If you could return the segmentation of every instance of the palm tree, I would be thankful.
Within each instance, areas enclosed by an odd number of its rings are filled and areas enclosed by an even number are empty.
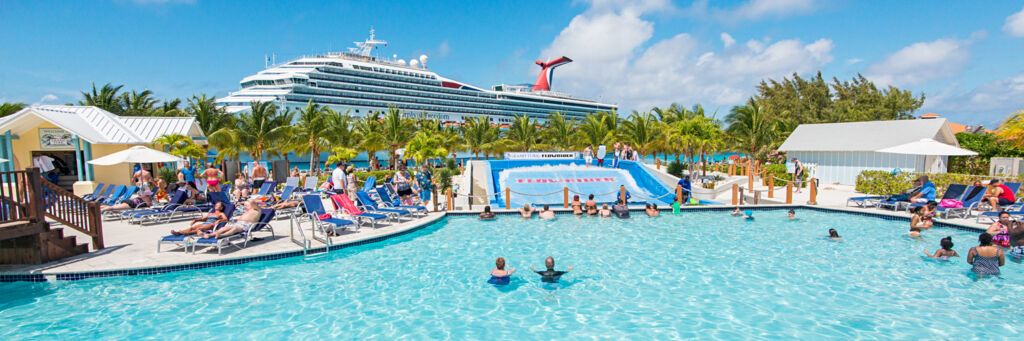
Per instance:
[[[525,115],[517,115],[513,120],[512,124],[506,133],[507,143],[509,147],[525,152],[535,149],[544,149],[541,142],[542,134],[538,127],[537,121]]]
[[[406,117],[403,111],[394,106],[389,106],[387,114],[383,118],[382,124],[383,130],[383,139],[389,151],[389,168],[395,168],[397,164],[397,149],[401,148],[411,139],[415,132],[415,121]]]
[[[576,121],[559,112],[552,112],[549,116],[545,124],[543,133],[546,138],[547,144],[551,146],[558,151],[564,151],[570,149],[572,145],[572,141],[575,135]]]
[[[105,84],[98,92],[93,82],[91,93],[81,92],[84,99],[78,102],[79,105],[94,106],[109,112],[119,115],[123,113],[123,107],[118,93],[123,87],[123,85],[113,86],[109,83]]]
[[[407,145],[404,157],[412,157],[417,164],[421,164],[425,161],[435,158],[441,158],[446,156],[449,152],[445,145],[445,139],[440,134],[433,134],[426,131],[421,131],[416,133]]]
[[[654,149],[658,149],[661,142],[660,138],[662,131],[661,125],[656,117],[649,112],[638,113],[634,111],[620,126],[621,131],[627,142],[631,143],[641,155],[645,155]]]
[[[239,112],[235,126],[223,128],[211,134],[211,140],[217,139],[231,142],[225,149],[219,149],[221,153],[237,156],[238,152],[243,151],[247,152],[257,161],[263,160],[264,154],[268,152],[276,153],[281,151],[272,147],[279,146],[292,134],[293,129],[291,124],[294,113],[288,110],[279,113],[273,102],[260,102],[252,101],[248,112]]]
[[[766,113],[755,99],[751,98],[746,105],[733,107],[726,119],[727,126],[726,131],[734,145],[738,149],[748,153],[749,157],[754,158],[758,157],[759,153],[770,147],[776,137],[776,126],[769,121]]]
[[[676,151],[681,152],[686,156],[686,161],[691,174],[693,174],[698,157],[703,161],[706,154],[715,150],[720,147],[722,135],[721,130],[717,123],[710,119],[702,116],[695,116],[681,121],[678,121],[671,125],[671,129],[669,143],[676,147]]]
[[[160,107],[154,109],[154,115],[164,117],[180,117],[189,115],[187,112],[179,108],[181,104],[181,99],[177,98],[171,100],[166,100],[162,101]]]
[[[607,144],[609,142],[614,142],[616,138],[614,130],[610,128],[609,120],[616,120],[605,114],[594,113],[586,115],[583,120],[578,126],[577,130],[578,134],[577,142],[579,146]],[[614,125],[617,127],[617,123]]]
[[[309,165],[310,171],[319,169],[321,151],[331,149],[331,143],[328,134],[330,128],[327,123],[326,115],[336,115],[338,114],[329,109],[309,101],[306,107],[297,112],[297,120],[293,125],[293,133],[290,137],[290,150],[297,155],[301,155],[310,154]]]
[[[358,141],[358,148],[366,152],[369,165],[372,169],[376,159],[376,152],[387,147],[385,146],[379,114],[378,112],[371,112],[356,122],[353,130],[355,139]]]
[[[676,103],[672,103],[668,108],[662,109],[654,106],[651,111],[655,113],[660,121],[666,124],[669,124],[689,118],[692,114],[685,108]]]
[[[4,117],[11,114],[15,113],[23,109],[27,106],[25,103],[16,102],[12,103],[3,103],[0,107],[0,117]]]
[[[133,90],[129,93],[124,93],[120,96],[119,100],[123,109],[120,115],[127,116],[150,116],[156,107],[158,100],[153,97],[151,90],[144,90],[140,92]]]
[[[465,122],[469,124],[462,127],[462,134],[468,148],[474,155],[474,159],[479,159],[480,153],[488,151],[499,138],[498,128],[492,126],[486,117],[470,117]]]
[[[996,136],[1008,142],[1015,147],[1019,148],[1024,147],[1024,110],[1020,110],[1013,114],[997,128]]]
[[[190,137],[180,134],[167,134],[156,138],[153,142],[153,146],[160,148],[172,155],[184,158],[201,159],[204,157],[205,153],[203,149],[194,143]]]

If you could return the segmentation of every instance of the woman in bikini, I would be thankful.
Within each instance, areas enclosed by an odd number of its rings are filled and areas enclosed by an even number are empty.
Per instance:
[[[592,216],[597,215],[598,211],[596,202],[594,200],[594,195],[590,194],[588,198],[588,201],[584,204],[584,208],[585,208],[588,215]]]
[[[573,214],[577,216],[581,216],[583,213],[582,203],[580,201],[579,195],[574,195],[573,200],[571,203],[571,207],[573,211]]]
[[[920,206],[912,209],[913,217],[912,215],[909,234],[912,237],[920,237],[920,232],[925,229],[928,229],[932,227],[931,221],[925,219],[923,212],[924,208]]]
[[[207,191],[220,191],[219,184],[223,174],[219,169],[215,168],[213,163],[209,163],[206,169],[202,173],[205,178],[208,185]]]

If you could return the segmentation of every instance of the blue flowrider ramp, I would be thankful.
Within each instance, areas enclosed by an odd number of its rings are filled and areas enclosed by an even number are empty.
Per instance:
[[[634,162],[620,162],[620,168],[585,166],[582,160],[500,160],[487,162],[490,168],[491,181],[488,181],[488,193],[497,193],[492,198],[492,205],[504,206],[505,200],[505,188],[511,189],[511,206],[520,207],[524,204],[538,205],[542,204],[561,205],[563,201],[563,188],[568,186],[570,200],[575,195],[579,195],[582,201],[586,201],[589,194],[595,194],[595,201],[602,203],[610,203],[615,201],[619,194],[620,185],[625,187],[632,203],[655,202],[669,205],[673,198],[669,188],[641,165]]]

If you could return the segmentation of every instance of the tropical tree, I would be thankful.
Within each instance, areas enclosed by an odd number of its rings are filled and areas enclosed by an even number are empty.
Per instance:
[[[466,120],[467,124],[462,127],[462,135],[466,141],[466,146],[474,156],[478,160],[481,153],[487,153],[494,150],[493,145],[499,140],[499,131],[497,127],[492,126],[486,117],[471,117]]]
[[[564,151],[571,148],[575,133],[576,124],[575,120],[559,112],[553,112],[548,117],[547,122],[545,122],[543,133],[546,143],[557,151]]]
[[[289,140],[290,150],[297,155],[303,155],[310,154],[309,165],[310,170],[317,170],[320,163],[320,155],[321,151],[331,149],[331,143],[328,133],[329,127],[327,123],[326,115],[337,115],[333,110],[323,107],[309,100],[306,107],[297,111],[297,119],[293,126],[293,132],[290,136]]]
[[[27,106],[25,103],[15,102],[13,103],[6,103],[0,104],[0,118],[17,112],[23,109]]]
[[[617,123],[610,124],[607,122],[617,120],[617,118],[611,117],[605,113],[593,113],[585,116],[582,121],[577,127],[578,137],[576,141],[577,146],[584,146],[591,145],[595,146],[611,142],[616,141],[615,128],[617,128]]]
[[[187,116],[188,114],[186,111],[179,108],[181,104],[181,99],[176,98],[171,100],[165,100],[161,102],[160,106],[154,109],[153,115],[157,116],[168,117],[176,117]]]
[[[771,147],[778,133],[776,124],[769,120],[766,113],[755,99],[751,98],[745,105],[733,107],[726,119],[727,126],[726,130],[733,145],[737,149],[745,152],[752,158],[760,157]]]
[[[123,87],[123,85],[113,86],[109,83],[105,84],[101,89],[97,90],[95,83],[92,83],[92,92],[81,92],[84,99],[78,102],[79,105],[94,106],[117,115],[123,114],[123,107],[121,101],[121,97],[118,93]]]
[[[623,121],[620,127],[622,134],[631,145],[642,155],[646,155],[650,152],[659,148],[663,141],[660,138],[662,132],[662,128],[661,124],[655,116],[649,112],[633,112],[627,120]]]
[[[150,116],[155,109],[159,101],[155,98],[150,90],[144,90],[140,92],[133,90],[129,93],[124,93],[121,95],[119,100],[123,109],[120,115],[129,116]]]
[[[170,154],[183,158],[202,159],[205,155],[205,151],[199,146],[194,143],[190,137],[180,134],[174,133],[176,134],[168,134],[157,137],[153,142],[153,146],[162,149]]]
[[[525,115],[516,115],[506,134],[507,144],[511,148],[526,152],[535,149],[540,149],[543,147],[542,140],[542,134],[538,127],[537,121]]]
[[[389,168],[396,168],[397,162],[397,149],[402,148],[411,139],[415,132],[415,121],[405,116],[404,112],[395,106],[389,106],[387,114],[383,118],[381,124],[383,128],[383,140],[389,152]]]
[[[352,159],[359,155],[359,150],[341,146],[337,146],[332,148],[332,154],[327,157],[325,166],[339,162],[347,161]]]
[[[656,107],[654,107],[650,110],[657,115],[659,121],[666,124],[671,124],[675,122],[684,120],[692,116],[688,110],[677,103],[672,103],[667,108],[663,109]]]
[[[678,121],[671,125],[670,136],[669,140],[672,145],[678,146],[676,150],[684,155],[690,171],[693,174],[697,162],[705,162],[705,155],[712,153],[723,145],[721,127],[711,119],[701,116],[695,116],[684,120]]]
[[[376,152],[386,148],[382,131],[381,121],[379,112],[371,112],[357,121],[353,129],[354,136],[357,141],[358,148],[366,152],[368,161],[371,167],[376,163]]]
[[[1024,148],[1024,110],[1020,110],[1013,114],[997,128],[996,136],[1009,143],[1013,146],[1019,148]]]
[[[274,102],[262,102],[252,101],[249,111],[239,113],[234,126],[223,128],[211,134],[211,140],[231,141],[224,149],[220,149],[221,153],[237,156],[238,152],[243,151],[247,152],[257,161],[263,160],[266,152],[278,153],[282,151],[274,146],[282,146],[287,139],[293,132],[291,124],[294,113],[288,110],[279,113]]]
[[[449,151],[444,144],[445,140],[443,136],[425,131],[418,131],[408,143],[403,157],[408,158],[412,158],[418,165],[428,160],[436,158],[442,158],[448,155]]]

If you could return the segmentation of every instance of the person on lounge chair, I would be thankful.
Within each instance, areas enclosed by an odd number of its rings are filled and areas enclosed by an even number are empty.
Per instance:
[[[271,209],[278,210],[286,208],[293,208],[299,206],[300,202],[300,201],[294,198],[290,198],[288,199],[280,202],[273,205],[269,207]]]
[[[1015,193],[998,179],[992,179],[989,184],[990,189],[987,191],[982,200],[989,203],[993,212],[998,212],[1000,206],[1011,205],[1016,201]]]
[[[910,202],[917,203],[926,203],[930,201],[935,201],[936,189],[935,184],[929,180],[927,175],[923,175],[918,179],[922,185],[920,190],[916,193],[910,196]]]
[[[250,228],[257,223],[258,223],[261,215],[261,211],[254,200],[247,200],[245,203],[246,212],[236,221],[228,224],[212,233],[203,233],[200,238],[220,238],[237,234]]]
[[[135,209],[149,207],[150,205],[141,194],[142,193],[137,193],[129,198],[113,205],[101,205],[100,210],[102,212],[113,210]]]
[[[214,211],[203,216],[192,220],[189,227],[185,229],[177,231],[173,230],[169,231],[173,235],[190,235],[195,233],[207,231],[212,229],[217,225],[228,220],[228,218],[224,212],[225,210],[225,205],[221,202],[217,202],[214,207]]]

